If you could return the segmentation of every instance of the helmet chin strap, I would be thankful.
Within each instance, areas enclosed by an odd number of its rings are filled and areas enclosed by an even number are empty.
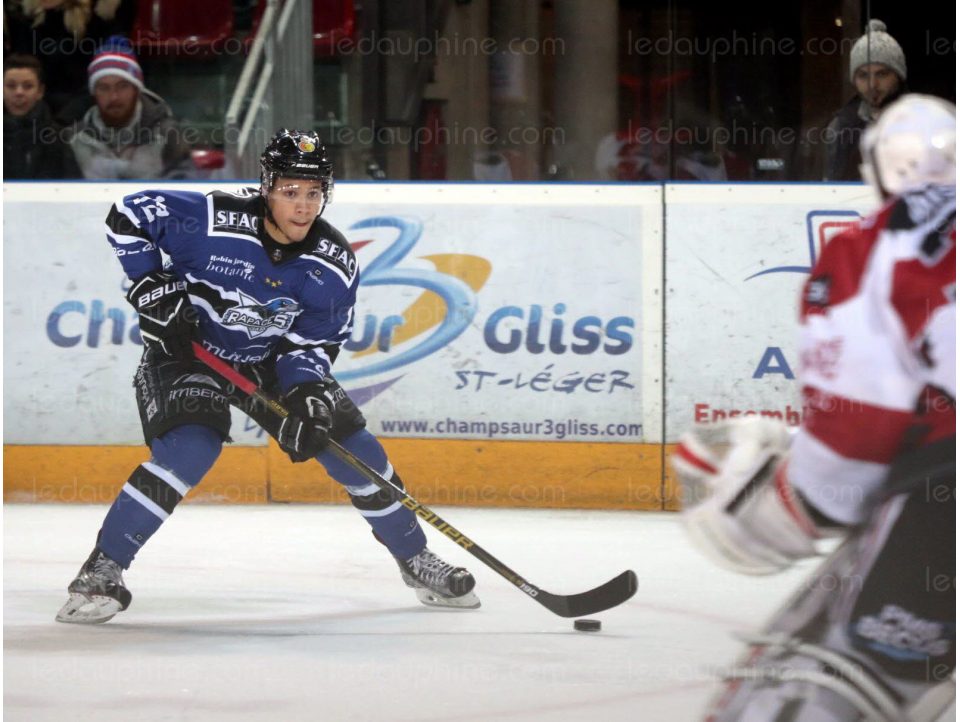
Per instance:
[[[289,243],[295,243],[281,228],[275,218],[270,207],[268,196],[262,196],[264,207],[264,215],[265,221],[267,221],[282,235],[286,238]],[[270,234],[269,228],[265,228],[268,235]],[[272,191],[272,183],[270,189]]]
[[[261,190],[261,197],[264,208],[264,218],[268,220],[276,226],[276,222],[269,204],[269,193],[272,191],[273,181],[271,181],[270,186],[265,193]]]

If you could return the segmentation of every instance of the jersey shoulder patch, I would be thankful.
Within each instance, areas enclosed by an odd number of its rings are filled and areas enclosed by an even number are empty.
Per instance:
[[[315,249],[308,253],[304,254],[303,258],[316,262],[323,267],[333,270],[342,280],[347,287],[353,286],[359,271],[358,262],[352,249],[344,236],[330,224],[322,219],[318,219],[318,232]],[[319,278],[323,274],[323,270],[319,269],[321,274],[311,273]]]
[[[216,190],[207,194],[209,214],[208,235],[248,236],[257,237],[261,214],[261,200],[258,192],[252,188],[244,188],[234,192]]]
[[[829,307],[837,305],[853,297],[858,292],[871,255],[877,243],[879,234],[885,223],[888,209],[884,209],[877,216],[868,216],[859,224],[843,231],[831,240],[823,250],[803,288],[801,300],[801,318],[814,314],[824,313]]]

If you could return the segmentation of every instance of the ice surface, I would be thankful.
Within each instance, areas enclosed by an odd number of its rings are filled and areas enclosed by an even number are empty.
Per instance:
[[[589,634],[573,631],[572,621],[556,617],[440,535],[427,529],[431,548],[449,560],[466,565],[474,572],[483,608],[473,611],[432,610],[419,604],[400,579],[398,569],[350,506],[181,506],[141,553],[125,578],[134,596],[130,609],[102,627],[55,624],[53,617],[66,598],[65,588],[90,551],[106,506],[8,505],[4,507],[4,719],[36,722],[76,720],[348,720],[409,721],[638,720],[681,722],[694,719],[713,690],[707,667],[730,663],[740,649],[729,631],[756,628],[811,566],[769,579],[746,578],[715,568],[687,544],[674,515],[649,513],[437,508],[445,518],[531,582],[553,593],[575,593],[597,585],[629,567],[639,574],[640,590],[627,604],[599,615],[604,631]]]

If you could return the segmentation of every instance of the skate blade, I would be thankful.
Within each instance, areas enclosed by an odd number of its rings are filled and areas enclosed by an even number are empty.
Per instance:
[[[443,597],[428,589],[424,588],[415,588],[416,597],[424,604],[428,606],[446,608],[476,609],[480,607],[481,603],[479,599],[473,591],[471,591],[459,597]]]
[[[69,600],[65,603],[56,616],[56,621],[64,623],[85,624],[100,624],[112,619],[122,608],[120,602],[112,598],[96,595],[88,596],[77,593],[71,593]]]

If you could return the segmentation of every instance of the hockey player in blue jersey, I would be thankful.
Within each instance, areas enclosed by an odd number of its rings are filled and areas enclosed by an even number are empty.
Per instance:
[[[295,463],[317,459],[347,491],[353,504],[397,561],[403,581],[429,606],[476,608],[473,575],[433,555],[414,514],[323,449],[333,438],[375,469],[402,486],[378,440],[366,430],[364,417],[330,372],[342,344],[350,336],[359,277],[357,261],[345,238],[320,216],[333,191],[332,167],[315,132],[280,130],[261,155],[261,188],[209,193],[151,190],[130,194],[112,207],[107,218],[108,239],[133,284],[127,297],[139,314],[144,353],[134,380],[143,433],[152,457],[134,470],[106,515],[92,553],[68,587],[69,599],[55,618],[64,623],[102,623],[128,607],[132,598],[121,577],[140,549],[213,465],[230,430],[230,404],[240,408],[272,435]],[[291,414],[282,421],[218,377],[192,355],[194,340],[281,397]],[[161,251],[170,259],[164,268]]]

